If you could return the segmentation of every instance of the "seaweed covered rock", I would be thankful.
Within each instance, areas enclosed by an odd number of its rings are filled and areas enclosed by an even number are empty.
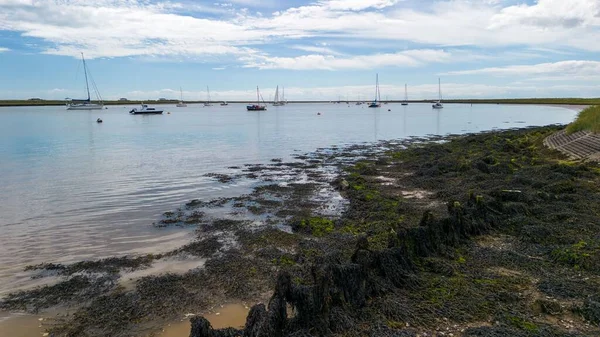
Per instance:
[[[593,297],[586,299],[581,310],[582,315],[589,321],[600,326],[600,294]]]

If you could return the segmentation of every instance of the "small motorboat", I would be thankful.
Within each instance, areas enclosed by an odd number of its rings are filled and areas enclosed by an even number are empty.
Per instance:
[[[228,104],[225,100],[224,102],[220,103],[221,106],[227,106]]]
[[[99,118],[95,121],[98,123],[102,123],[103,122],[101,118]]]
[[[147,107],[149,106],[145,104],[141,104],[141,109],[134,108],[128,113],[133,114],[162,114],[163,112],[163,110],[158,110],[152,107]]]

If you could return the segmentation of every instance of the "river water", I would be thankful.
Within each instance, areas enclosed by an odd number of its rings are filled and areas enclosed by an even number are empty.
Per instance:
[[[225,107],[192,105],[184,109],[164,105],[165,114],[151,116],[129,115],[130,106],[115,106],[98,112],[67,111],[62,107],[32,107],[0,108],[0,297],[11,291],[37,285],[23,269],[26,265],[44,262],[67,262],[118,255],[166,251],[184,244],[191,237],[189,229],[158,229],[152,226],[163,212],[175,209],[191,199],[207,200],[224,196],[234,196],[247,191],[249,182],[223,184],[203,175],[216,172],[228,173],[230,166],[267,162],[274,158],[288,159],[294,154],[312,151],[320,147],[438,134],[477,132],[487,130],[571,122],[577,111],[551,106],[486,105],[449,104],[442,110],[432,110],[430,104],[389,104],[377,109],[345,104],[292,104],[259,112],[247,112],[242,104],[231,104]],[[95,123],[100,116],[105,123]]]

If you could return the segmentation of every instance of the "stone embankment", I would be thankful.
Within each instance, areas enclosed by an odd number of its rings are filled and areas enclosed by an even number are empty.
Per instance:
[[[573,159],[581,159],[600,160],[600,135],[587,131],[579,131],[568,135],[564,129],[551,135],[544,140],[544,145],[550,148],[555,149],[563,153]]]

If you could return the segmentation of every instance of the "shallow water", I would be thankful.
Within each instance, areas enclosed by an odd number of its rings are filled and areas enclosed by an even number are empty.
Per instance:
[[[203,315],[211,324],[214,329],[219,329],[231,327],[240,329],[244,327],[249,310],[248,306],[238,303],[236,304],[227,304],[217,308],[213,309],[213,311],[207,314]],[[190,320],[186,318],[181,321],[173,323],[164,328],[162,333],[158,336],[165,337],[177,337],[188,336],[190,333],[191,325]]]
[[[47,336],[44,329],[52,326],[52,318],[50,314],[36,315],[30,315],[26,314],[20,315],[16,315],[0,314],[0,336],[5,337],[24,337]],[[239,328],[243,328],[245,324],[247,315],[249,311],[249,307],[241,303],[220,305],[203,315],[211,324],[213,328],[218,329],[230,327]],[[189,336],[191,327],[189,317],[183,317],[179,320],[171,323],[164,327],[163,331],[152,335],[163,337],[180,337]]]
[[[167,251],[182,245],[192,237],[189,229],[156,229],[152,225],[164,211],[172,210],[192,199],[208,199],[238,195],[248,190],[250,182],[242,180],[225,185],[203,175],[212,172],[232,172],[227,167],[253,163],[265,163],[274,158],[290,159],[291,155],[330,146],[434,134],[477,132],[487,130],[571,122],[577,111],[551,106],[448,105],[442,110],[432,110],[429,104],[412,104],[406,107],[396,104],[385,105],[378,109],[342,104],[292,104],[262,112],[247,112],[243,105],[232,104],[226,107],[216,106],[208,108],[192,105],[187,108],[164,107],[172,114],[153,116],[132,116],[127,113],[131,107],[111,107],[99,112],[66,111],[63,107],[32,107],[0,108],[0,273],[0,297],[8,292],[33,286],[41,281],[30,279],[31,274],[22,271],[26,265],[44,262],[64,262],[126,254]],[[95,122],[98,116],[105,120],[101,125]]]

